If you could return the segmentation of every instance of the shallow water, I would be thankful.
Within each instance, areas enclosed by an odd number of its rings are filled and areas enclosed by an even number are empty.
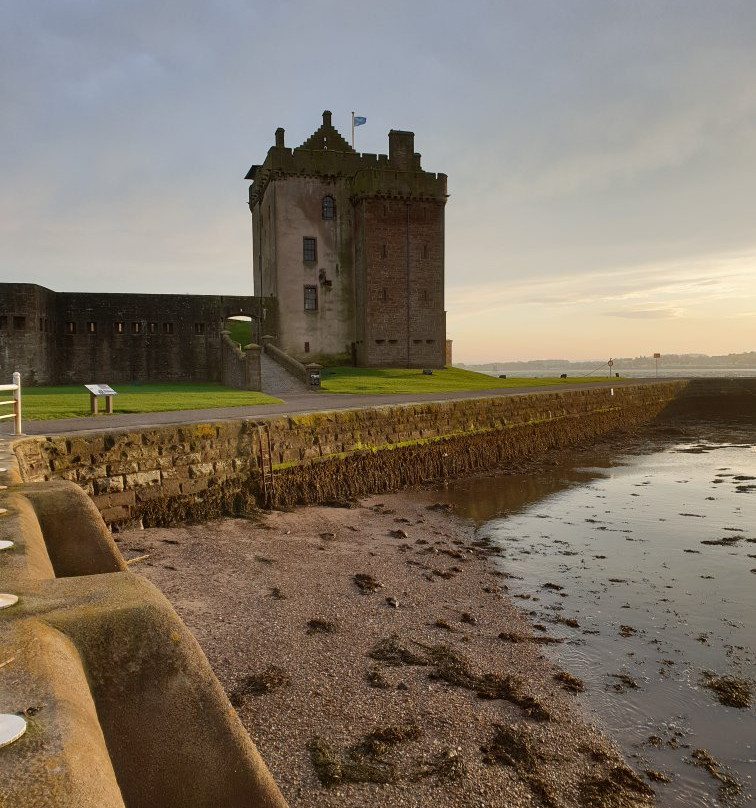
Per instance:
[[[537,475],[480,478],[450,483],[441,498],[456,505],[458,514],[477,520],[479,537],[488,537],[503,550],[498,565],[513,578],[506,581],[511,594],[543,630],[566,641],[550,648],[562,667],[585,681],[584,701],[641,772],[651,769],[670,777],[670,783],[652,782],[661,806],[751,805],[756,769],[756,711],[723,706],[703,683],[705,672],[756,679],[756,436],[754,428],[707,428],[705,440],[687,440],[618,457],[602,451],[580,457],[581,465],[561,466]],[[715,771],[740,783],[739,796],[701,767],[693,765],[692,751],[703,748],[722,766]],[[576,619],[578,626],[569,627],[562,619]],[[703,544],[726,539],[724,544]]]

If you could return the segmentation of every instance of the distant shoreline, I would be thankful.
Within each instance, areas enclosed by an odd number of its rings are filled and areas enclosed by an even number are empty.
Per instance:
[[[550,366],[508,365],[498,362],[495,368],[488,365],[460,365],[460,367],[496,377],[503,373],[515,378],[558,377],[565,372],[569,376],[578,376],[583,377],[588,373],[598,379],[609,376],[608,367],[599,367],[587,365],[554,365]],[[756,367],[666,366],[659,365],[657,378],[713,377],[729,378],[756,377]],[[656,367],[623,366],[620,360],[615,360],[612,370],[612,375],[616,373],[625,378],[650,378],[657,376]]]

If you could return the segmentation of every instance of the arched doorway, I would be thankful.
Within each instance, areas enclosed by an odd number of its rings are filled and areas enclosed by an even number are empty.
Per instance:
[[[230,331],[230,336],[232,340],[239,344],[242,348],[250,344],[259,344],[259,321],[255,318],[245,315],[235,315],[227,318],[224,322],[224,330]]]

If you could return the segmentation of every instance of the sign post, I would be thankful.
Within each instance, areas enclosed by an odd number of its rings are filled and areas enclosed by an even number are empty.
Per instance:
[[[612,368],[614,363],[612,358],[608,359],[609,374],[610,379],[612,376]]]
[[[655,365],[655,374],[658,379],[658,361],[662,354],[658,353],[654,353]]]
[[[118,393],[106,384],[88,384],[84,387],[90,392],[90,408],[91,414],[98,414],[98,402],[97,400],[99,396],[104,396],[106,400],[106,414],[113,414],[113,396]]]

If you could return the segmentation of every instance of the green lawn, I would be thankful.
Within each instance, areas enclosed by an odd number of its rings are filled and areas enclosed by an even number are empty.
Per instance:
[[[236,320],[230,319],[225,321],[224,328],[230,331],[230,338],[234,341],[238,343],[243,347],[253,342],[251,325],[250,321]]]
[[[262,393],[238,390],[211,383],[191,384],[165,384],[113,385],[118,394],[114,398],[114,413],[136,413],[238,406],[277,403],[281,400]],[[41,420],[85,416],[90,415],[90,397],[83,385],[49,387],[25,387],[22,392],[22,411],[24,420]],[[105,399],[101,397],[98,401],[101,413],[105,408]]]
[[[430,392],[446,392],[466,390],[480,390],[519,387],[538,387],[548,385],[570,384],[600,381],[598,377],[571,377],[566,379],[554,378],[513,378],[501,379],[459,368],[451,367],[433,371],[433,375],[424,375],[421,369],[377,369],[346,367],[327,367],[321,373],[321,388],[324,392],[335,393],[371,393],[376,394]]]

